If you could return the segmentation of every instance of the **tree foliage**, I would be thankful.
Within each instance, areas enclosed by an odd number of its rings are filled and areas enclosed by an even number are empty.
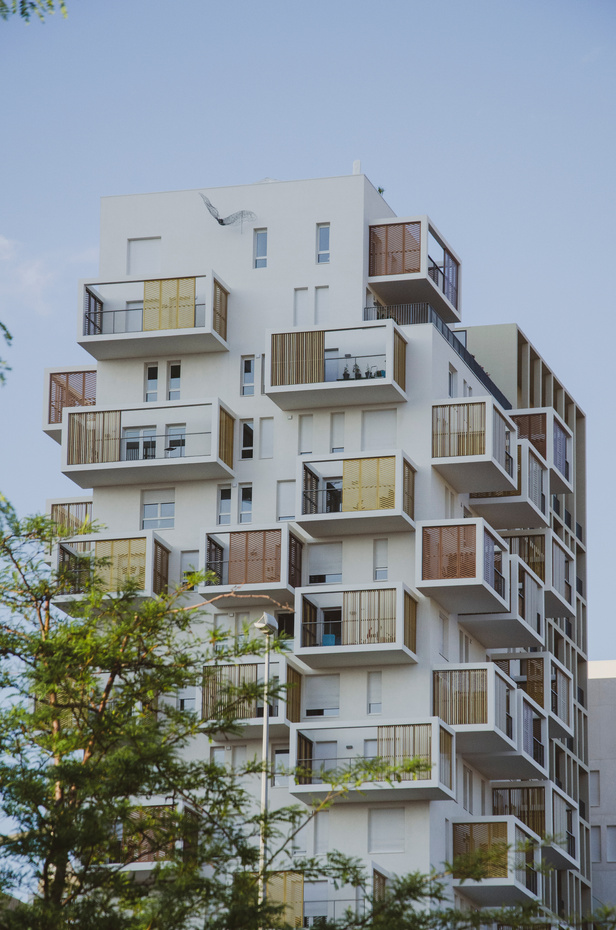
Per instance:
[[[42,22],[47,14],[53,14],[58,9],[62,12],[63,16],[67,17],[67,12],[65,0],[0,0],[0,18],[6,20],[11,15],[17,14],[27,22],[29,22],[32,15],[36,15]]]

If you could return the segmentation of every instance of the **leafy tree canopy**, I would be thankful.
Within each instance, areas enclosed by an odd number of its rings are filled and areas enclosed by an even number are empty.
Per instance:
[[[10,15],[17,14],[26,21],[28,22],[34,13],[42,22],[47,14],[53,14],[58,9],[62,12],[63,16],[67,16],[66,6],[64,0],[30,0],[0,0],[0,18],[7,20]]]

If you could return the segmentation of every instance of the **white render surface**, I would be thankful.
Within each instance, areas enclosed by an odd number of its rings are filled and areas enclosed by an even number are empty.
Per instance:
[[[591,785],[591,805],[590,814],[593,832],[601,838],[594,845],[599,857],[592,865],[593,893],[598,904],[616,906],[616,731],[614,727],[614,710],[616,706],[616,660],[596,660],[588,663],[588,690],[591,725],[589,743],[589,758]]]

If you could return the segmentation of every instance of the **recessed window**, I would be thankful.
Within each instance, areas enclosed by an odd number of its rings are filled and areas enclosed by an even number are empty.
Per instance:
[[[296,485],[294,480],[277,481],[277,521],[292,521],[295,517],[295,489]]]
[[[468,813],[473,814],[473,774],[471,769],[464,765],[463,766],[463,801],[462,806]]]
[[[372,672],[368,672],[367,683],[367,706],[368,714],[380,714],[382,711],[382,674],[379,670]],[[378,755],[375,751],[374,755]]]
[[[374,580],[378,581],[387,580],[388,576],[388,539],[378,539],[374,541],[373,549],[374,569]]]
[[[317,224],[317,264],[329,263],[330,259],[330,224]]]
[[[177,693],[177,710],[194,712],[196,709],[196,690],[193,686],[188,688],[180,689]]]
[[[263,268],[267,267],[267,229],[258,229],[254,231],[254,268]]]
[[[305,694],[305,713],[306,717],[325,716],[338,716],[339,710],[340,674],[326,675],[308,676],[303,679]],[[335,751],[332,755],[336,755]]]
[[[186,585],[188,590],[194,590],[194,585],[188,586],[187,581],[188,577],[199,571],[199,553],[195,550],[189,551],[182,551],[180,557],[180,581],[182,585]]]
[[[185,453],[186,439],[186,427],[184,423],[180,425],[172,425],[168,426],[166,432],[165,455],[168,458],[183,457]]]
[[[397,808],[380,808],[369,810],[368,815],[368,851],[372,853],[387,852],[404,852],[405,812],[403,807]]]
[[[289,783],[289,766],[290,758],[289,747],[279,748],[274,750],[273,768],[273,778],[272,782],[273,786],[288,787]]]
[[[245,485],[240,488],[239,515],[239,523],[248,523],[252,522],[252,485]]]
[[[338,583],[342,582],[342,542],[315,544],[309,546],[309,584]]]
[[[342,411],[337,413],[332,413],[330,417],[330,450],[332,454],[342,454],[344,451],[344,435],[345,415]]]
[[[457,372],[455,368],[450,364],[448,374],[448,393],[449,397],[453,398],[457,396]]]
[[[253,396],[255,391],[255,360],[254,356],[248,356],[241,359],[241,396]]]
[[[268,459],[273,458],[274,452],[274,420],[272,417],[260,418],[259,425],[259,457],[262,459]]]
[[[168,364],[168,383],[167,400],[176,401],[180,399],[180,384],[181,366],[180,362],[173,362]]]
[[[313,414],[305,414],[299,416],[298,427],[298,454],[310,454],[312,451],[313,437]]]
[[[221,747],[210,747],[210,759],[211,763],[216,765],[221,766],[225,765],[226,759],[225,750],[225,746]]]
[[[125,428],[122,433],[122,440],[121,457],[122,461],[135,461],[145,459],[154,459],[156,456],[156,431],[154,427],[134,427],[130,428]]]
[[[142,514],[141,529],[154,529],[173,528],[175,511],[174,488],[146,491],[142,492]]]
[[[158,398],[158,365],[155,363],[148,363],[145,368],[145,392],[144,394],[146,402],[156,402]]]
[[[254,423],[252,419],[241,421],[240,428],[241,440],[240,459],[252,459],[254,452]]]
[[[218,490],[218,498],[217,521],[218,525],[227,525],[231,523],[231,486],[226,487],[220,487]]]

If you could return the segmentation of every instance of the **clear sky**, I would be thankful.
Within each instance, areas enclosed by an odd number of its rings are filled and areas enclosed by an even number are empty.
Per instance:
[[[249,183],[265,178],[290,179],[350,174],[355,158],[398,215],[428,213],[463,260],[462,307],[464,323],[517,322],[588,415],[590,657],[616,658],[615,556],[610,539],[615,520],[616,421],[611,383],[615,346],[616,3],[612,0],[316,0],[165,0],[67,0],[69,19],[56,14],[44,23],[0,22],[1,149],[0,216],[0,316],[15,334],[8,385],[0,391],[0,487],[22,513],[44,509],[45,498],[78,494],[78,488],[59,474],[59,447],[41,433],[43,367],[92,361],[76,344],[77,278],[97,274],[99,198],[104,195]]]

